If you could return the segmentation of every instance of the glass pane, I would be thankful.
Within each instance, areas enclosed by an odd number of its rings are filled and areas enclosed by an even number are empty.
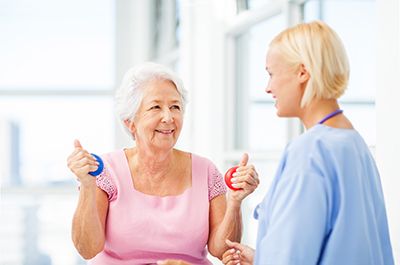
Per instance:
[[[0,98],[0,146],[0,168],[5,169],[0,172],[3,185],[52,185],[75,182],[66,164],[67,157],[73,149],[73,142],[74,138],[81,139],[82,146],[95,153],[101,153],[110,151],[114,143],[114,129],[113,103],[111,97],[104,96],[78,97],[4,97]]]
[[[252,10],[256,9],[261,8],[264,6],[265,6],[270,3],[276,1],[274,0],[244,0],[247,2],[248,8],[248,9],[252,9]]]
[[[114,0],[89,0],[85,1],[75,0],[39,0],[35,1],[23,0],[2,0],[0,4],[0,73],[0,89],[11,89],[16,88],[33,89],[109,89],[113,87],[114,47]]]
[[[340,104],[345,114],[351,121],[355,129],[359,132],[366,142],[370,147],[374,147],[376,144],[376,112],[374,104],[348,104],[341,102]]]
[[[320,0],[308,0],[304,5],[304,21],[308,22],[317,19],[321,19],[320,4]]]
[[[262,200],[266,194],[271,184],[278,166],[279,161],[277,156],[276,160],[251,160],[250,162],[255,165],[260,179],[260,184],[256,190],[249,196],[244,200],[242,210],[242,214],[244,218],[244,224],[243,238],[242,242],[251,246],[254,248],[255,246],[256,239],[258,227],[258,221],[253,218],[253,212],[256,207]],[[249,155],[251,156],[251,152]]]
[[[344,1],[324,0],[322,3],[322,14],[318,11],[319,6],[318,1],[308,1],[305,6],[305,20],[308,21],[316,19],[320,19],[321,14],[323,20],[327,22],[339,35],[344,43],[350,62],[350,80],[348,89],[342,99],[345,100],[375,100],[376,79],[375,70],[376,65],[375,58],[376,41],[372,34],[376,31],[376,14],[375,1],[370,0],[356,1]]]
[[[176,1],[165,1],[157,0],[155,7],[155,40],[155,57],[162,57],[178,48],[178,37],[177,28],[179,24],[179,7],[177,6],[178,2]]]
[[[243,34],[236,38],[236,82],[235,123],[235,148],[241,149],[254,148],[257,150],[280,148],[286,140],[285,123],[277,123],[273,122],[273,116],[268,115],[276,112],[271,109],[266,112],[259,111],[260,106],[256,106],[261,102],[269,104],[273,104],[270,96],[264,92],[268,81],[267,74],[265,67],[265,58],[269,43],[275,35],[285,27],[285,18],[283,14],[280,14],[255,25]],[[276,129],[275,131],[279,138],[272,140],[266,139],[264,135],[267,130],[272,125]],[[265,124],[263,119],[262,129],[260,129],[260,117],[266,117]],[[263,141],[262,145],[258,141]]]
[[[175,12],[176,16],[175,17],[176,27],[175,34],[176,42],[176,46],[179,47],[181,40],[181,30],[182,32],[181,25],[181,20],[182,4],[182,0],[175,0],[175,8],[176,6]]]
[[[268,46],[273,37],[285,28],[285,18],[282,14],[268,19],[250,28],[245,34],[241,35],[237,38],[237,42],[238,48],[237,52],[238,62],[238,72],[242,78],[242,82],[238,88],[239,89],[249,90],[250,96],[250,100],[271,100],[271,97],[264,92],[268,81],[268,75],[265,68],[266,57]]]
[[[78,254],[74,247],[70,236],[72,217],[76,206],[78,193],[77,188],[65,191],[51,192],[50,190],[39,193],[31,193],[28,191],[14,192],[3,192],[0,204],[0,247],[2,255],[0,255],[0,264],[7,264],[52,265],[73,265],[86,264]]]
[[[287,142],[287,119],[279,118],[276,114],[276,110],[273,103],[266,104],[253,104],[250,106],[249,117],[249,133],[248,138],[249,146],[250,150],[256,151],[269,150],[282,150],[285,146]]]

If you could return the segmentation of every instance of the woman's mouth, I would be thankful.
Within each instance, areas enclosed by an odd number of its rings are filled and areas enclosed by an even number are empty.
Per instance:
[[[167,135],[170,134],[171,134],[175,131],[172,129],[170,130],[155,130],[156,132]]]

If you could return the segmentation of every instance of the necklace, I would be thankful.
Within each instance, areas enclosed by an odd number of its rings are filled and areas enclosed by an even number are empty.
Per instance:
[[[318,122],[318,124],[322,124],[329,119],[337,115],[342,113],[344,111],[340,109],[338,109],[334,111],[325,116],[325,117]]]

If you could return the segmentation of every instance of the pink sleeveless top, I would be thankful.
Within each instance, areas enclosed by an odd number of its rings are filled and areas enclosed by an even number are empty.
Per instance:
[[[105,164],[105,170],[97,179],[97,185],[107,193],[109,198],[109,208],[106,223],[106,240],[104,250],[88,262],[89,264],[102,265],[155,264],[158,260],[171,259],[181,259],[194,264],[212,264],[206,259],[207,251],[206,246],[209,234],[209,201],[216,196],[226,193],[226,188],[221,175],[213,163],[206,159],[192,154],[192,186],[179,195],[161,197],[145,194],[135,190],[132,180],[127,160],[123,149],[102,156]]]

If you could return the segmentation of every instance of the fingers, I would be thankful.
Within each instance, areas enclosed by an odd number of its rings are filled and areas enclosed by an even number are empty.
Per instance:
[[[231,180],[233,184],[241,184],[245,185],[246,183],[251,186],[258,186],[260,182],[256,171],[254,166],[252,165],[247,165],[249,166],[241,167],[237,168],[236,172],[232,175],[233,177]],[[244,188],[239,186],[236,188]],[[236,187],[235,185],[232,186]]]
[[[240,251],[244,251],[245,247],[245,246],[237,242],[233,242],[228,239],[225,240],[225,241],[227,245],[231,248],[235,248],[235,249]]]
[[[227,251],[225,251],[222,257],[222,262],[223,264],[232,265],[239,264],[240,262],[240,254],[243,247],[242,245],[236,242],[233,242],[227,239],[225,241],[229,248]]]
[[[68,157],[68,161],[70,162],[74,162],[81,166],[86,164],[97,165],[98,165],[98,163],[96,159],[88,152],[86,150],[80,149],[75,149],[72,154]]]
[[[69,161],[70,159],[76,155],[82,150],[83,150],[83,148],[78,139],[75,139],[74,142],[74,148],[75,148],[74,150],[68,158],[67,160]]]
[[[236,171],[232,176],[234,177],[231,179],[232,183],[240,183],[245,182],[250,185],[255,185],[256,187],[259,183],[258,175],[253,165],[247,165],[249,158],[248,154],[247,153],[243,153],[242,158]],[[239,187],[233,186],[236,188],[244,188],[237,186]]]
[[[73,173],[79,178],[80,178],[88,174],[89,172],[96,171],[98,167],[98,163],[96,159],[88,153],[85,151],[81,151],[76,154],[71,156],[68,160],[68,166]]]
[[[239,164],[239,166],[246,166],[248,162],[249,158],[248,154],[246,153],[245,152],[242,156],[242,158]]]
[[[89,152],[84,149],[83,148],[78,139],[74,140],[74,145],[75,149],[74,150],[68,158],[67,161],[68,166],[73,173],[75,174],[79,181],[82,181],[86,176],[87,178],[89,172],[97,171],[99,163],[98,162]],[[90,175],[89,177],[92,178]]]
[[[224,252],[224,253],[222,257],[222,263],[228,265],[234,265],[240,263],[240,251],[235,249],[236,248],[231,248]]]
[[[79,140],[77,139],[75,139],[74,142],[74,146],[75,148],[79,148],[82,149],[83,148]]]
[[[82,167],[87,165],[92,166],[93,166],[97,167],[99,164],[97,160],[94,157],[87,153],[78,153],[76,156],[74,161],[76,166]]]
[[[257,172],[253,164],[247,165],[248,159],[248,155],[245,153],[242,158],[241,164],[247,164],[242,166],[237,167],[236,172],[232,174],[231,182],[233,187],[239,190],[229,192],[229,198],[236,202],[241,201],[250,194],[253,193],[258,186],[260,182]]]

